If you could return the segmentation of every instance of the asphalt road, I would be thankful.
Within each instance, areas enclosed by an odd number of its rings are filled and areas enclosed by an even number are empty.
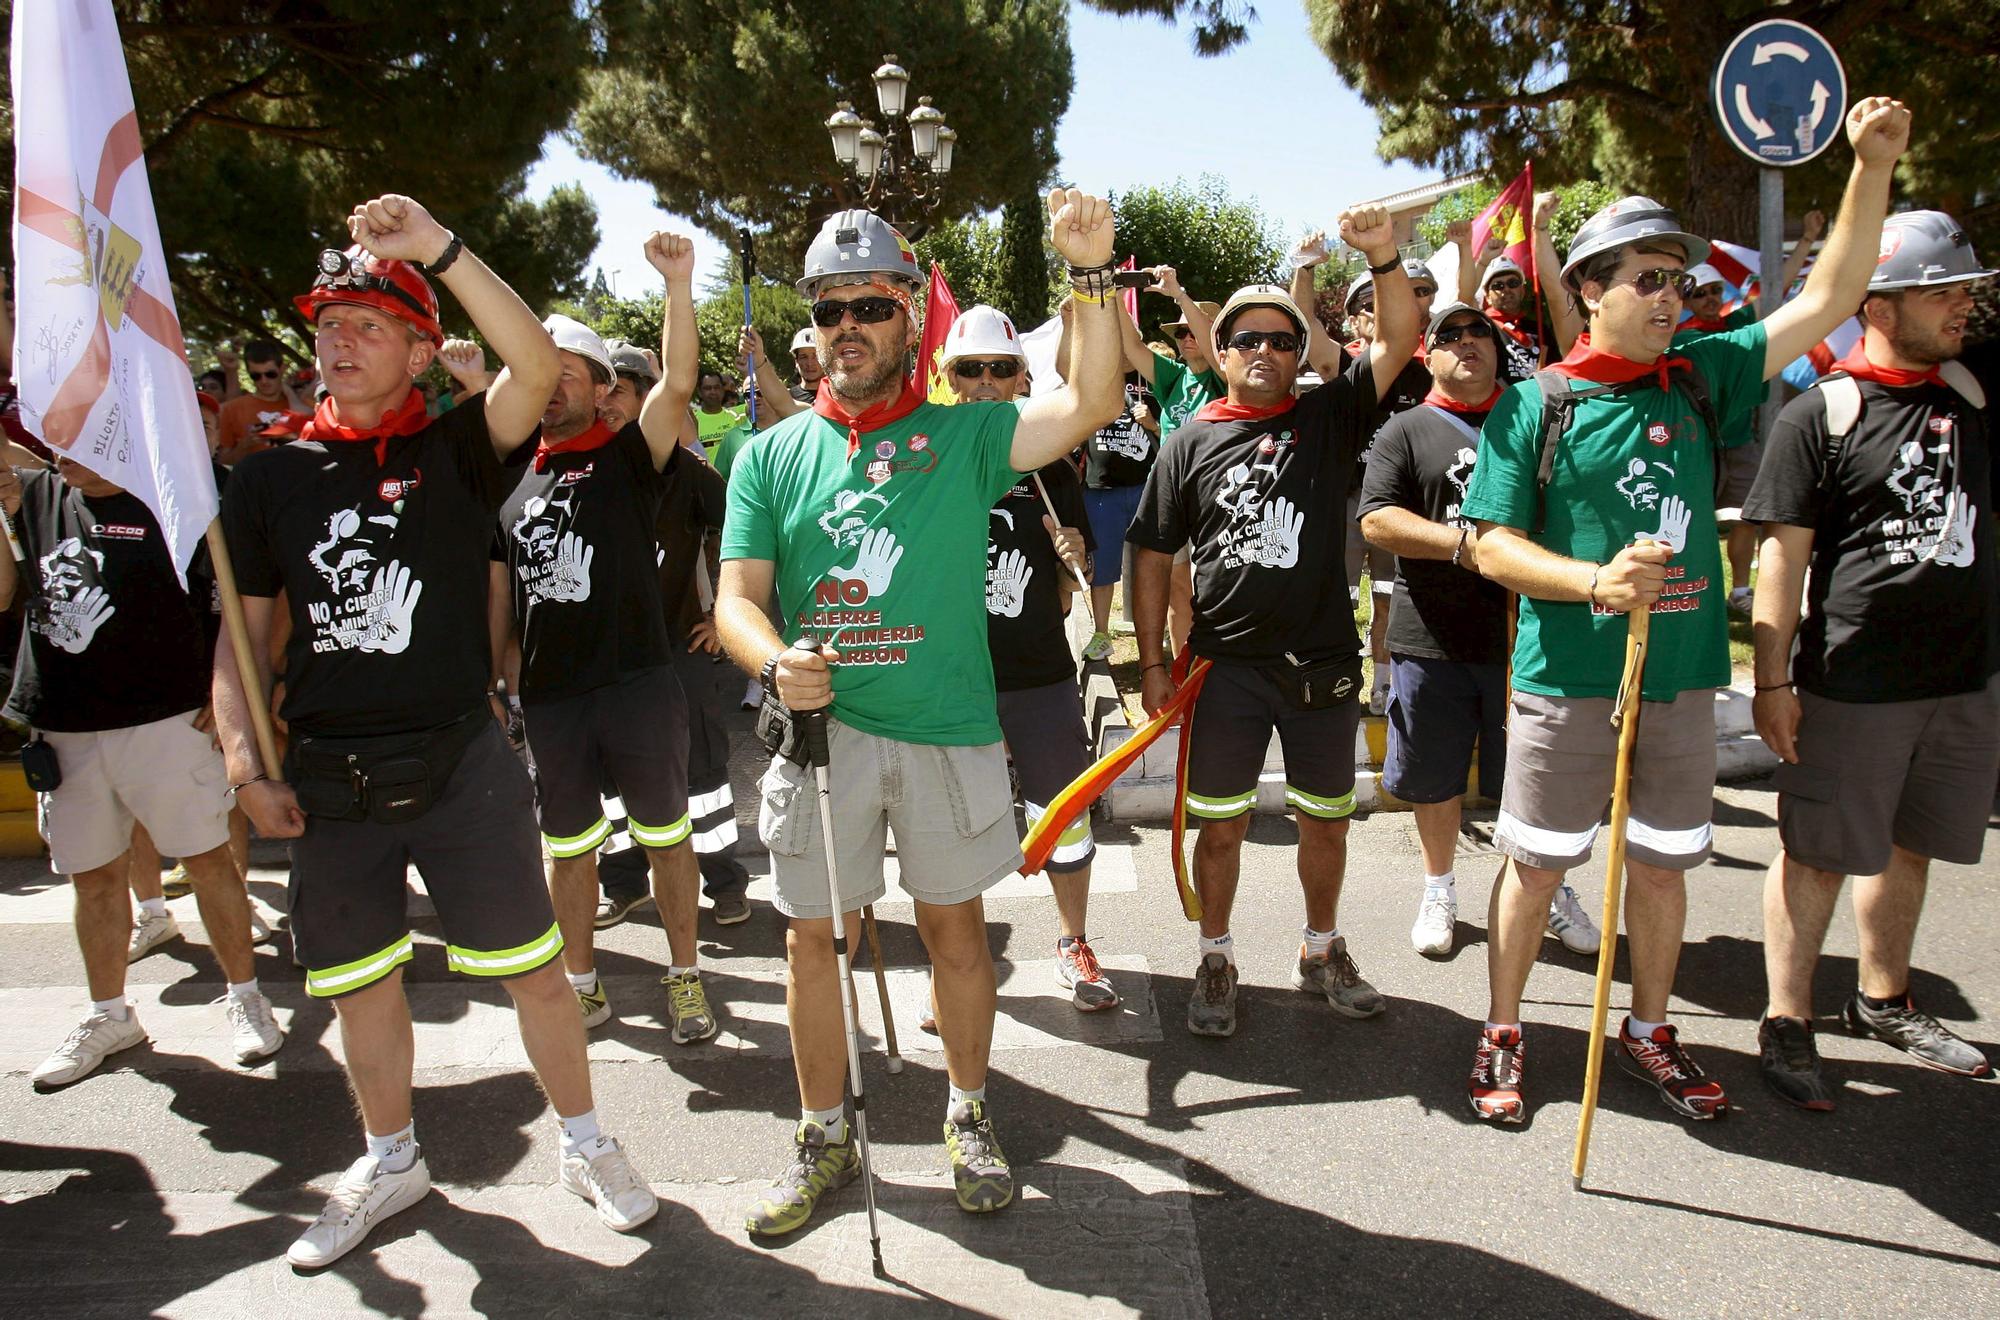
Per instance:
[[[1546,940],[1526,1006],[1531,1121],[1498,1131],[1473,1120],[1462,1090],[1484,1004],[1483,908],[1495,860],[1471,842],[1461,860],[1459,949],[1435,962],[1408,947],[1420,869],[1407,815],[1356,821],[1340,922],[1363,971],[1390,999],[1384,1017],[1351,1023],[1287,984],[1301,917],[1289,821],[1260,819],[1247,849],[1235,928],[1243,984],[1240,1032],[1227,1042],[1190,1037],[1184,1026],[1195,940],[1171,893],[1164,829],[1106,828],[1090,935],[1127,997],[1119,1013],[1077,1016],[1052,984],[1053,904],[1025,880],[995,892],[987,911],[1004,994],[989,1098],[1023,1192],[1001,1215],[976,1220],[951,1205],[938,1130],[946,1093],[940,1054],[914,1029],[923,957],[906,902],[880,906],[907,1070],[888,1076],[878,1046],[864,1065],[882,1194],[886,1281],[870,1278],[860,1187],[836,1194],[818,1223],[776,1246],[752,1245],[738,1226],[752,1189],[782,1165],[795,1101],[783,1015],[782,922],[762,903],[745,926],[702,925],[702,956],[726,1031],[709,1045],[675,1048],[659,1019],[664,939],[650,913],[602,936],[600,961],[618,1018],[592,1035],[599,1109],[667,1203],[654,1225],[619,1239],[556,1188],[554,1123],[525,1071],[501,994],[450,976],[422,899],[409,978],[418,1021],[418,1130],[439,1192],[321,1277],[297,1277],[279,1258],[359,1147],[328,1008],[305,998],[283,934],[258,968],[292,1035],[276,1061],[248,1072],[230,1063],[214,999],[222,991],[190,898],[173,903],[188,935],[132,967],[132,993],[155,1040],[66,1091],[36,1095],[25,1075],[83,1013],[86,997],[58,883],[31,861],[0,868],[0,1315],[42,1315],[677,1314],[1029,1315],[1972,1314],[2000,1296],[2000,1085],[1949,1078],[1841,1033],[1831,1015],[1854,976],[1852,914],[1837,918],[1819,980],[1823,1054],[1842,1087],[1832,1115],[1791,1112],[1761,1088],[1753,1029],[1762,1001],[1759,888],[1776,840],[1768,785],[1719,789],[1717,857],[1691,877],[1691,913],[1673,1017],[1736,1107],[1726,1122],[1685,1124],[1636,1083],[1608,1068],[1585,1192],[1571,1190],[1569,1164],[1581,1089],[1593,964]],[[1917,1000],[2000,1058],[1995,864],[1937,868],[1918,951]],[[266,909],[283,908],[282,854],[261,847],[251,888]],[[1594,911],[1602,876],[1578,877]]]

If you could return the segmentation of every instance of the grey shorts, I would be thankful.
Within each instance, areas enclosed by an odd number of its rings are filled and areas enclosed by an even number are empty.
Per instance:
[[[1754,440],[1746,444],[1722,450],[1720,460],[1722,466],[1717,498],[1717,511],[1732,510],[1739,511],[1749,494],[1760,465],[1764,447],[1763,440]]]
[[[1091,761],[1079,690],[1075,682],[1066,680],[1050,685],[998,693],[998,715],[1019,784],[1025,818],[1032,828],[1053,798],[1087,770]],[[1089,866],[1094,852],[1089,815],[1085,810],[1061,835],[1046,867],[1049,873],[1072,873]]]
[[[1982,690],[1938,699],[1884,703],[1848,703],[1802,692],[1797,764],[1780,764],[1776,774],[1780,836],[1788,855],[1804,865],[1844,875],[1876,875],[1888,866],[1892,844],[1927,858],[1968,865],[1980,861],[2000,760],[2000,676]]]
[[[1494,838],[1495,846],[1525,865],[1562,872],[1587,861],[1610,801],[1616,766],[1618,733],[1610,721],[1613,699],[1552,697],[1515,690],[1507,733],[1507,758],[1502,803]],[[1712,800],[1716,774],[1714,689],[1681,692],[1672,702],[1642,702],[1632,770],[1631,805],[1626,838],[1627,858],[1671,870],[1686,871],[1706,860],[1712,845]]]
[[[1022,860],[1002,744],[947,746],[908,743],[881,737],[829,720],[830,785],[840,890],[846,912],[874,903],[886,892],[883,865],[888,830],[893,830],[902,888],[920,901],[941,906],[969,901],[1017,868]],[[775,757],[761,781],[760,836],[770,851],[776,888],[775,907],[788,917],[814,919],[830,917],[827,865],[814,770]]]

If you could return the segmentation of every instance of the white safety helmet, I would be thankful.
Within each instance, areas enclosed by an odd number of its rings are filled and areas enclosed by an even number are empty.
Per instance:
[[[1711,264],[1704,262],[1698,262],[1688,268],[1688,274],[1694,278],[1696,290],[1714,284],[1722,284],[1726,286],[1728,282],[1719,270]]]
[[[796,332],[791,341],[790,351],[795,354],[802,350],[809,351],[815,351],[817,346],[813,327],[809,325]]]
[[[954,319],[945,337],[940,362],[940,366],[947,366],[960,357],[981,357],[1008,356],[1026,360],[1020,338],[1011,319],[996,308],[982,304],[969,308]]]
[[[566,315],[552,314],[543,323],[543,328],[550,334],[559,350],[573,353],[586,359],[601,368],[605,382],[615,382],[616,370],[605,342],[599,334],[588,326]]]

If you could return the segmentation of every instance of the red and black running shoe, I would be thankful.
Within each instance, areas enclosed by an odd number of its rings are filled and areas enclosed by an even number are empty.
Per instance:
[[[1489,1122],[1520,1123],[1524,1116],[1524,1101],[1522,1091],[1524,1048],[1521,1031],[1517,1028],[1483,1028],[1468,1086],[1468,1098],[1477,1117]]]
[[[1678,1043],[1676,1028],[1665,1024],[1655,1030],[1651,1039],[1641,1039],[1629,1034],[1630,1017],[1620,1027],[1617,1056],[1625,1071],[1656,1088],[1665,1104],[1680,1115],[1694,1120],[1711,1120],[1727,1114],[1728,1102],[1720,1084],[1706,1076]]]

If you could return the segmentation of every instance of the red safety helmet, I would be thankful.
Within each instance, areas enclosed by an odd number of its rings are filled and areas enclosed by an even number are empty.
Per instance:
[[[356,244],[343,251],[328,249],[321,252],[318,262],[319,272],[310,292],[294,298],[295,307],[311,323],[324,305],[347,302],[379,309],[405,322],[439,346],[444,342],[437,297],[429,282],[415,265],[401,260],[376,258]]]

